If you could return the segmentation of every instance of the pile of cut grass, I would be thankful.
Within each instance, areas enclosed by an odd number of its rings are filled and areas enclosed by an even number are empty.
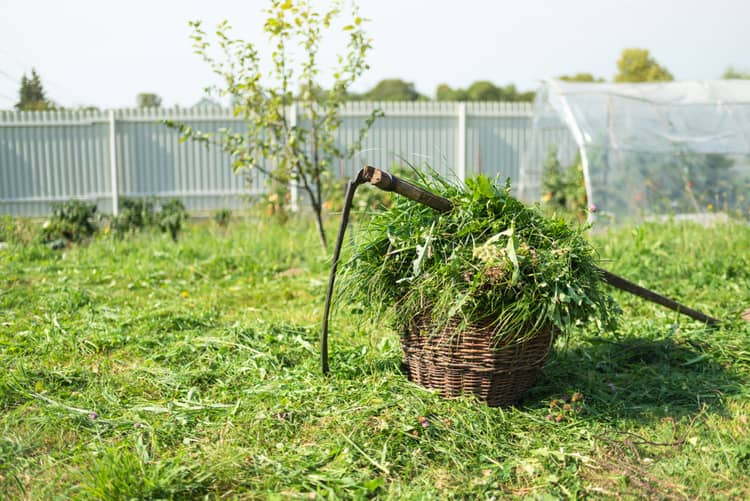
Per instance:
[[[636,298],[615,293],[625,312],[618,333],[579,332],[548,363],[541,378],[518,408],[490,409],[469,399],[445,400],[407,381],[399,370],[401,358],[397,335],[366,322],[355,308],[341,306],[332,327],[332,374],[320,376],[317,345],[327,263],[320,253],[315,233],[300,225],[279,226],[247,221],[220,231],[193,225],[176,245],[163,235],[138,235],[123,241],[104,238],[59,253],[36,245],[0,248],[0,491],[10,498],[88,498],[305,497],[309,496],[407,498],[543,496],[572,497],[750,498],[750,460],[750,325],[737,319],[750,302],[750,228],[743,226],[650,225],[608,233],[595,240],[605,267],[728,321],[715,331]]]
[[[601,280],[594,250],[579,227],[567,224],[562,218],[547,216],[512,197],[509,185],[503,189],[484,176],[471,178],[460,184],[451,184],[436,174],[420,181],[424,188],[451,201],[452,210],[438,215],[433,209],[399,196],[389,208],[372,215],[355,234],[349,261],[342,267],[340,298],[358,301],[377,319],[383,310],[392,310],[391,322],[396,330],[404,333],[414,318],[429,315],[435,333],[440,333],[448,323],[470,324],[492,318],[503,344],[514,344],[535,336],[542,326],[553,326],[563,335],[568,335],[570,326],[579,326],[593,320],[603,329],[614,329],[619,311]]]

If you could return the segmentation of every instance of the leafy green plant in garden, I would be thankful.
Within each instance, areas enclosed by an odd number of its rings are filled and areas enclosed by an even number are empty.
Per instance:
[[[53,204],[51,217],[44,225],[42,229],[42,237],[45,242],[64,240],[70,242],[79,242],[95,234],[98,230],[97,204],[78,200],[72,199],[66,202]]]
[[[232,210],[227,208],[222,208],[214,211],[212,216],[214,221],[219,227],[224,228],[228,227],[232,217]]]
[[[187,212],[183,203],[178,199],[171,199],[161,205],[158,215],[158,224],[162,231],[169,233],[172,240],[176,242],[183,225],[187,217]]]
[[[172,240],[176,241],[187,215],[184,205],[179,199],[171,199],[161,204],[158,211],[154,200],[146,198],[121,198],[120,203],[120,213],[111,220],[110,227],[115,236],[122,237],[129,233],[136,233],[150,228],[157,227],[163,232],[169,233]]]
[[[378,312],[391,306],[396,312],[394,318],[398,329],[415,316],[429,312],[437,329],[456,317],[463,323],[494,317],[504,331],[517,331],[519,338],[536,330],[528,327],[552,324],[561,330],[594,319],[602,328],[614,328],[618,307],[606,291],[596,267],[594,251],[580,229],[575,229],[559,218],[548,218],[510,196],[508,187],[500,189],[484,176],[466,180],[465,186],[452,185],[438,177],[421,179],[425,188],[451,200],[454,206],[449,213],[437,215],[434,210],[404,198],[396,197],[390,209],[374,214],[359,232],[353,244],[352,257],[343,268],[344,295],[364,303],[366,311]]]
[[[199,21],[191,22],[194,50],[221,80],[222,84],[207,90],[231,99],[235,115],[243,119],[247,127],[241,133],[223,129],[218,135],[201,132],[189,126],[167,121],[167,125],[178,128],[184,140],[190,139],[219,145],[232,155],[234,171],[260,171],[274,182],[282,185],[295,184],[304,192],[313,210],[322,246],[326,247],[326,235],[323,222],[324,187],[334,161],[352,156],[360,147],[362,139],[380,112],[374,112],[367,118],[356,139],[350,145],[342,145],[335,136],[340,124],[339,109],[347,98],[347,90],[368,67],[365,59],[372,45],[364,30],[365,21],[359,14],[358,7],[352,3],[349,21],[341,28],[349,37],[345,53],[338,56],[338,67],[332,72],[333,81],[327,91],[320,84],[319,52],[324,32],[334,30],[334,24],[342,15],[342,4],[337,2],[323,12],[316,10],[308,0],[272,0],[265,13],[264,30],[273,48],[268,67],[262,62],[261,53],[254,43],[232,37],[230,25],[225,21],[216,28],[217,43],[213,46]],[[299,112],[292,115],[292,106],[295,102]],[[218,49],[220,56],[214,55],[213,49]]]
[[[119,214],[111,220],[111,229],[115,235],[121,237],[128,233],[140,231],[148,227],[153,225],[156,219],[155,212],[155,204],[153,200],[145,198],[132,198],[122,197],[119,201]]]
[[[543,203],[548,207],[573,214],[581,220],[585,219],[587,212],[587,198],[580,153],[577,154],[572,164],[566,167],[561,166],[558,156],[557,146],[551,146],[543,165],[542,172]]]

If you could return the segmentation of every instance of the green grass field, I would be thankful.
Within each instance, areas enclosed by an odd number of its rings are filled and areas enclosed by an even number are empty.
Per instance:
[[[594,236],[603,266],[725,321],[716,331],[631,296],[616,294],[624,312],[619,333],[576,332],[558,349],[525,399],[517,408],[491,409],[468,398],[446,400],[409,382],[400,371],[401,354],[397,334],[362,321],[355,305],[338,305],[332,323],[330,376],[321,376],[317,343],[328,267],[313,231],[294,221],[284,226],[250,220],[234,223],[225,231],[208,224],[192,224],[176,244],[163,235],[141,234],[120,241],[102,235],[89,244],[54,252],[41,245],[10,244],[0,252],[0,492],[10,498],[350,498],[442,499],[447,497],[492,498],[750,498],[750,324],[741,320],[741,312],[750,306],[750,226],[647,225]],[[578,392],[584,397],[577,410],[561,410],[561,400]]]

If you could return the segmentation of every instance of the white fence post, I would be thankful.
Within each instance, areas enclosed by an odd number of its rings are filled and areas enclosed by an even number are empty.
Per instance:
[[[461,101],[458,105],[457,148],[456,147],[457,153],[456,174],[461,182],[465,181],[466,177],[466,103]]]
[[[111,180],[112,215],[117,216],[119,212],[118,176],[118,171],[116,149],[116,130],[115,111],[111,108],[108,113],[109,133],[110,172]]]
[[[299,192],[298,187],[299,180],[291,179],[289,183],[290,195],[290,208],[292,212],[299,212]],[[292,129],[297,126],[297,103],[293,102],[288,109],[288,120],[289,128]]]

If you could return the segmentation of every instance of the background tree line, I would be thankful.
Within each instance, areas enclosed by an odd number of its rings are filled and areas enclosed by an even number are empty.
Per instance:
[[[518,90],[515,84],[498,85],[488,80],[477,80],[465,88],[451,87],[446,83],[442,83],[437,86],[433,97],[420,93],[412,82],[397,78],[387,78],[380,81],[372,88],[362,93],[347,92],[347,99],[355,101],[427,101],[431,100],[444,101],[485,101],[530,102],[534,100],[535,92],[531,90]],[[636,48],[628,48],[623,50],[617,63],[617,72],[613,79],[614,82],[641,82],[670,81],[674,80],[672,73],[663,65],[656,61],[648,49]],[[23,75],[20,86],[18,103],[14,107],[22,111],[41,111],[62,108],[47,97],[40,77],[36,70],[32,68],[30,76]],[[135,103],[138,108],[159,107],[162,103],[162,99],[159,95],[149,92],[143,92],[136,95]],[[586,72],[579,72],[568,75],[558,75],[560,80],[572,82],[606,82],[605,78]],[[750,71],[729,66],[722,75],[721,79],[750,79]],[[322,88],[308,89],[313,93],[323,94],[328,91]],[[303,85],[298,92],[301,97],[307,90]],[[96,109],[95,106],[82,107],[88,109]]]

